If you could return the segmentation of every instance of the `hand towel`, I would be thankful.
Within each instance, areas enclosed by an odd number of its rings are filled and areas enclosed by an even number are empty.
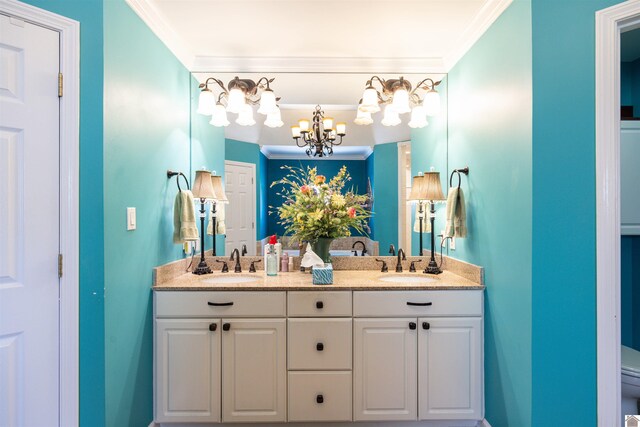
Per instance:
[[[173,242],[177,244],[181,244],[187,241],[196,241],[200,238],[196,224],[193,196],[190,190],[181,190],[176,196],[174,204],[174,225]]]
[[[225,217],[225,208],[224,203],[216,203],[216,234],[226,234]],[[210,211],[209,222],[207,228],[207,235],[213,235],[212,229],[213,225],[213,220],[212,222],[213,214],[213,210]]]
[[[431,233],[431,226],[429,218],[430,203],[426,202],[423,207],[423,212],[424,213],[420,214],[416,206],[416,211],[413,231],[419,234],[420,230],[420,220],[422,219],[423,224],[422,225],[422,229],[423,233]]]
[[[466,211],[464,194],[462,188],[449,188],[449,193],[447,199],[446,218],[445,237],[452,237],[463,238],[467,236],[466,217]]]

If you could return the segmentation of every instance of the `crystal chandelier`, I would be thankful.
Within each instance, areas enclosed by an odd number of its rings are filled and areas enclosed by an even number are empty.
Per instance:
[[[270,86],[274,78],[261,77],[256,83],[250,79],[241,79],[236,76],[226,87],[221,80],[211,77],[207,78],[205,82],[199,85],[200,91],[197,113],[212,117],[210,124],[217,127],[229,126],[230,122],[227,117],[227,113],[233,113],[238,114],[236,123],[243,126],[250,126],[256,123],[253,117],[253,110],[252,105],[259,105],[258,113],[266,115],[265,125],[274,128],[282,126],[280,109],[276,102],[281,99],[276,97]],[[209,86],[217,85],[221,90],[217,97]]]
[[[334,125],[334,119],[330,117],[325,117],[320,105],[317,105],[313,113],[312,123],[306,119],[299,120],[298,125],[291,127],[292,136],[298,147],[306,147],[306,154],[310,157],[326,157],[333,155],[333,146],[342,144],[342,139],[346,134],[346,123],[341,122]],[[336,141],[338,135],[340,138],[339,142]]]
[[[401,123],[400,114],[411,112],[411,118],[408,124],[411,128],[421,128],[428,125],[427,116],[436,116],[440,110],[440,99],[435,87],[439,85],[441,81],[436,82],[430,78],[423,79],[413,90],[411,83],[403,78],[386,80],[374,75],[367,82],[362,98],[359,103],[357,116],[353,123],[361,125],[367,125],[373,123],[372,114],[381,110],[380,105],[385,105],[383,118],[381,122],[384,126],[395,126]],[[381,91],[377,90],[373,85],[376,81],[381,87]],[[425,91],[424,96],[421,98],[418,92],[420,90]]]

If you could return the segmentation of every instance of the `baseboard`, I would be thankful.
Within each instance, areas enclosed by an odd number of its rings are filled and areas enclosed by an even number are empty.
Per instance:
[[[480,427],[491,427],[490,423],[485,419],[483,419],[480,424]]]

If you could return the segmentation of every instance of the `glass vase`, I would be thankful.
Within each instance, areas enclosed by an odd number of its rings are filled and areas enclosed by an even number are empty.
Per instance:
[[[315,253],[326,263],[330,263],[331,261],[329,251],[331,243],[335,239],[331,238],[319,238],[312,243],[312,248]]]

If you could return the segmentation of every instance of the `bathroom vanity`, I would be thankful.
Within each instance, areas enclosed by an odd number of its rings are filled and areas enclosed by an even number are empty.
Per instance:
[[[423,421],[412,425],[475,426],[484,416],[483,379],[483,285],[446,272],[427,283],[403,281],[407,277],[426,277],[412,272],[394,276],[391,281],[381,281],[382,274],[377,271],[335,271],[333,286],[311,286],[311,275],[297,272],[267,278],[262,271],[251,276],[258,281],[239,283],[207,283],[202,280],[224,275],[217,273],[206,278],[186,274],[154,287],[154,376],[155,422],[163,426],[187,425],[191,423],[268,423],[384,421],[397,426],[399,421]],[[224,281],[240,280],[248,275],[231,275]]]

